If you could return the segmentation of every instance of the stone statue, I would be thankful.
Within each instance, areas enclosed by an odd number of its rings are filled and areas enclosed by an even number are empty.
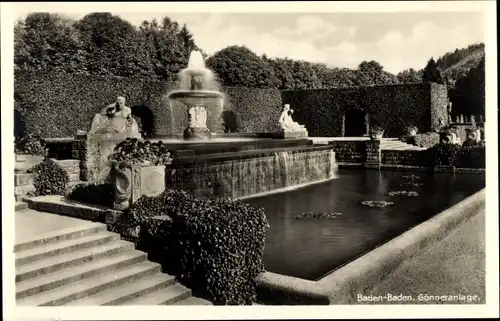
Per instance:
[[[290,109],[290,105],[289,104],[285,104],[282,112],[279,119],[279,123],[282,129],[288,131],[302,131],[306,128],[304,126],[299,124],[292,119],[291,114],[293,114],[293,109]]]
[[[194,106],[189,109],[189,127],[192,128],[206,128],[207,126],[206,122],[207,120],[207,112],[205,107],[201,106]]]
[[[120,96],[121,97],[117,97],[116,102],[107,106],[94,116],[89,134],[106,134],[129,133],[139,135],[139,129],[137,123],[133,118],[129,107],[125,105],[125,98]]]

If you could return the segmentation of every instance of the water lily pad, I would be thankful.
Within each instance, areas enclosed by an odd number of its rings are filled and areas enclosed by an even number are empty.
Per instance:
[[[418,187],[423,186],[423,183],[408,182],[400,184],[401,187]]]
[[[305,213],[301,213],[294,216],[295,219],[334,219],[338,216],[342,215],[342,213],[332,212],[327,213],[321,212],[303,212]]]
[[[413,179],[411,180],[415,179],[419,179],[421,177],[419,176],[414,175],[411,175],[407,176],[402,176],[403,179]]]
[[[388,193],[391,196],[406,196],[415,197],[420,195],[415,191],[392,191]]]
[[[361,204],[365,206],[381,208],[394,204],[394,202],[384,201],[378,201],[368,200],[366,201],[361,201]]]

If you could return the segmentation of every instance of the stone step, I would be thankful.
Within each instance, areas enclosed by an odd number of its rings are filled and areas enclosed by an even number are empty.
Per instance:
[[[73,251],[94,246],[101,245],[108,242],[119,239],[119,234],[104,231],[79,238],[66,240],[54,243],[45,244],[41,246],[22,251],[16,252],[15,264],[18,266],[39,260],[58,255],[69,253]]]
[[[193,296],[178,302],[174,304],[177,305],[187,305],[185,306],[194,305],[213,305],[213,303],[205,299],[197,297],[193,297]]]
[[[133,282],[147,276],[160,272],[160,264],[145,261],[129,267],[111,271],[97,276],[74,283],[32,296],[16,301],[19,306],[57,306],[95,294],[99,292],[110,288],[128,283]]]
[[[107,226],[102,223],[97,223],[86,221],[82,221],[81,226],[68,228],[38,235],[38,237],[27,240],[18,242],[14,247],[14,252],[22,251],[35,248],[35,247],[53,243],[71,239],[81,238],[82,237],[107,231]]]
[[[118,305],[137,298],[167,287],[175,283],[175,277],[167,274],[158,273],[137,280],[131,283],[127,283],[95,294],[84,298],[66,303],[65,306],[89,306]]]
[[[132,306],[149,305],[164,305],[173,304],[185,299],[189,298],[191,295],[191,290],[178,283],[151,293],[123,303],[122,305]]]
[[[104,257],[110,256],[126,250],[134,250],[134,243],[118,240],[99,246],[100,247],[87,248],[69,253],[65,255],[59,255],[54,257],[50,257],[28,264],[21,265],[20,267],[16,268],[16,282],[22,281],[57,271],[68,267],[86,263]]]
[[[60,287],[66,286],[76,282],[96,276],[105,273],[130,266],[137,263],[146,261],[147,254],[140,251],[133,250],[122,253],[76,266],[73,266],[51,273],[16,283],[16,298],[21,299]]]
[[[24,202],[20,202],[16,201],[15,208],[16,213],[18,211],[23,211],[27,209],[28,209],[28,204]]]

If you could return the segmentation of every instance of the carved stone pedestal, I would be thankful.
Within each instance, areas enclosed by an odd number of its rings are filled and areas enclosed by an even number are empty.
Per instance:
[[[290,138],[296,139],[303,138],[307,138],[308,136],[308,132],[306,128],[304,127],[303,129],[299,130],[295,130],[293,131],[281,129],[279,133],[278,132],[278,137],[281,138],[285,139]]]
[[[183,135],[185,140],[210,140],[211,138],[211,133],[209,129],[205,127],[206,128],[198,127],[189,127],[184,131]]]

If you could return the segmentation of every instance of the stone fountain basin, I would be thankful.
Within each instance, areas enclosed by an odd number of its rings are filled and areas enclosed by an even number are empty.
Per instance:
[[[217,91],[203,90],[179,90],[173,92],[168,95],[169,99],[174,99],[179,100],[185,98],[198,98],[211,99],[209,98],[215,99],[219,98],[219,99],[223,98],[223,94],[222,93]]]

